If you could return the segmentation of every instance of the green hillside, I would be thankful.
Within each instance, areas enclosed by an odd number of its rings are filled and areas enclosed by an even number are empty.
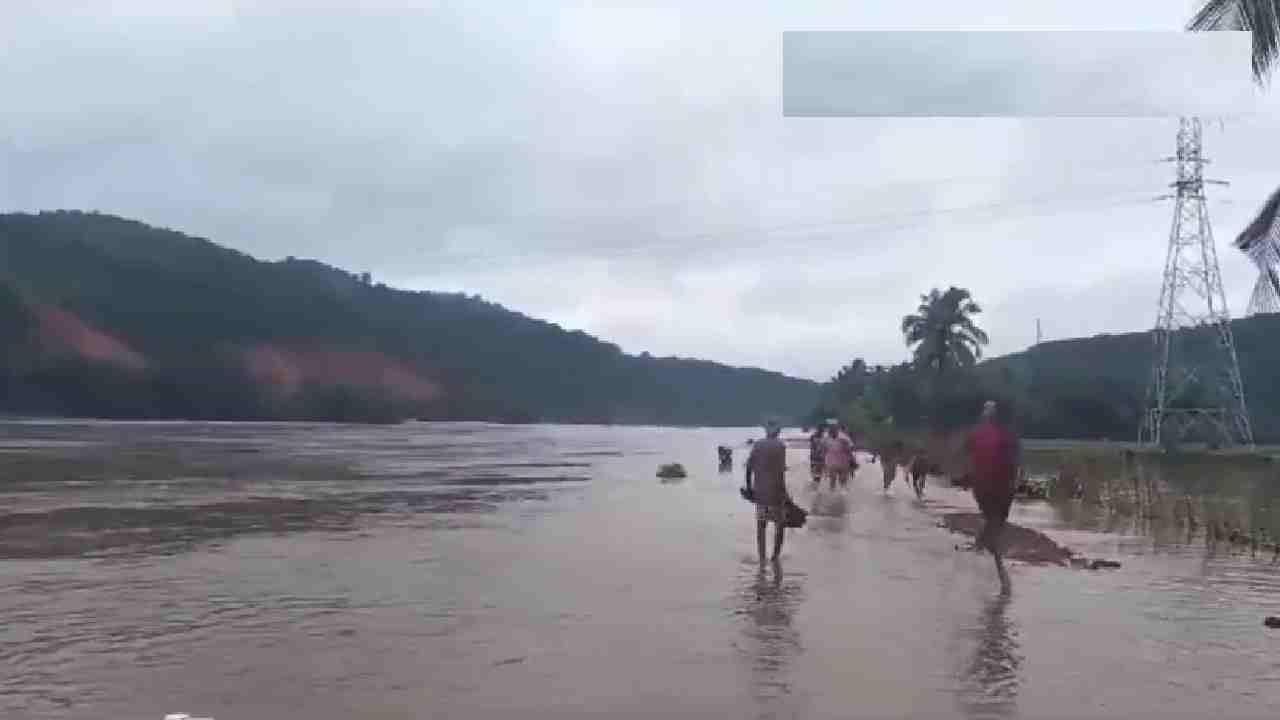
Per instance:
[[[769,372],[685,359],[626,355],[616,346],[506,309],[471,295],[401,291],[365,281],[353,274],[308,259],[264,262],[205,240],[103,214],[60,211],[0,216],[0,412],[128,418],[394,420],[407,417],[524,421],[723,425],[754,424],[765,413],[799,418],[817,401],[819,384]]]
[[[1136,440],[1154,357],[1152,337],[1148,331],[1041,343],[1025,351],[980,362],[973,367],[952,369],[932,401],[933,372],[908,363],[887,367],[870,367],[857,359],[824,385],[821,399],[809,417],[812,421],[840,415],[852,426],[868,433],[922,430],[932,422],[927,417],[933,408],[935,426],[953,430],[972,423],[984,400],[995,399],[1010,408],[1024,435],[1031,438]],[[1280,315],[1272,313],[1233,321],[1232,328],[1256,441],[1280,443]],[[1175,346],[1191,364],[1201,364],[1209,355],[1218,353],[1216,332],[1208,328],[1176,333]],[[1204,385],[1193,384],[1179,402],[1193,406],[1211,404]]]
[[[1155,351],[1149,331],[1041,343],[1021,353],[993,359],[977,366],[985,385],[1004,389],[1019,401],[1026,430],[1037,437],[1135,439]],[[1280,315],[1270,314],[1234,320],[1232,329],[1256,439],[1274,442],[1280,437]],[[1217,351],[1215,333],[1208,331],[1183,331],[1177,341],[1187,357],[1196,363]]]

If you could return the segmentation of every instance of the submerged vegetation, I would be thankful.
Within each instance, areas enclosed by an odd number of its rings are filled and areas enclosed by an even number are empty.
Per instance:
[[[1157,543],[1201,542],[1214,547],[1229,545],[1280,555],[1280,463],[1265,455],[1189,454],[1171,455],[1096,445],[1090,447],[1029,449],[1023,457],[1026,474],[1045,478],[1049,487],[1048,499],[1056,504],[1065,521],[1076,526],[1150,537]]]

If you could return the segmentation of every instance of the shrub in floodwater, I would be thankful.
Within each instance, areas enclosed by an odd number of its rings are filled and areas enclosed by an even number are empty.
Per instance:
[[[679,463],[668,463],[660,466],[657,473],[657,477],[664,479],[679,479],[687,477],[687,473],[684,467]]]
[[[1234,552],[1262,550],[1280,562],[1280,491],[1280,473],[1262,457],[1182,451],[1172,455],[1161,452],[1087,446],[1030,448],[1024,456],[1027,478],[1050,478],[1048,493],[1067,523],[1084,522],[1106,529],[1149,535],[1168,542],[1191,543],[1202,536],[1206,545]]]

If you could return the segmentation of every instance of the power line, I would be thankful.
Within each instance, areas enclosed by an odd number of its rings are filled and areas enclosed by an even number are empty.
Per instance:
[[[986,221],[992,213],[999,214],[1022,208],[1033,208],[1073,199],[1057,194],[1046,195],[1019,201],[1003,201],[951,208],[939,208],[893,213],[885,213],[857,218],[791,223],[753,228],[741,228],[725,231],[706,231],[662,236],[640,243],[625,246],[585,248],[581,246],[540,247],[535,251],[526,251],[515,248],[501,249],[493,248],[464,253],[441,253],[432,258],[437,265],[455,267],[476,263],[491,264],[554,253],[558,250],[579,253],[598,259],[611,259],[686,247],[691,243],[704,243],[717,240],[733,240],[735,250],[751,249],[758,246],[758,242],[747,242],[752,238],[767,241],[778,240],[777,234],[798,231],[811,231],[807,234],[783,238],[795,242],[825,238],[842,238],[876,232],[893,232],[924,224],[936,217],[950,217],[963,222]],[[1081,206],[1050,209],[1022,214],[1033,216],[1045,216],[1102,209],[1148,205],[1162,199],[1152,197],[1148,189],[1119,197],[1113,192],[1091,194],[1090,198],[1104,201]]]
[[[772,197],[798,197],[811,198],[825,194],[853,195],[862,191],[880,191],[891,188],[924,187],[988,183],[1002,185],[1017,182],[1017,178],[1005,174],[955,176],[914,180],[888,181],[878,180],[861,183],[830,183],[820,186],[806,186],[802,192],[788,192],[762,187],[761,192]],[[581,214],[572,214],[565,216],[542,215],[512,215],[499,220],[468,223],[467,227],[478,229],[510,228],[519,231],[529,231],[531,227],[537,227],[539,232],[553,232],[556,225],[575,231],[591,220],[585,220]],[[1117,171],[1132,170],[1138,166],[1130,161],[1110,167],[1061,168],[1063,177],[1070,179],[1056,187],[1045,188],[1039,192],[1048,195],[1062,196],[1084,185],[1095,187],[1097,183],[1084,183],[1079,179],[1083,176],[1111,175]],[[681,205],[670,203],[652,203],[645,205],[627,207],[626,212],[630,214],[653,214],[682,209]],[[725,203],[705,202],[701,206],[708,209],[723,209],[736,210]],[[1142,179],[1139,184],[1148,188],[1152,181]],[[1153,160],[1150,165],[1162,164],[1163,160]]]

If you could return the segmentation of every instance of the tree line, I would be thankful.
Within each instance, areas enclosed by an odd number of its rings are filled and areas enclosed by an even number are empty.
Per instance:
[[[914,350],[911,362],[871,366],[858,357],[825,384],[821,398],[806,420],[812,425],[834,416],[871,437],[936,430],[953,430],[972,422],[985,399],[995,399],[1007,408],[1023,434],[1031,438],[1135,441],[1151,376],[1154,349],[1150,333],[1140,332],[1040,343],[1020,353],[984,360],[981,353],[989,338],[976,323],[982,309],[967,290],[955,287],[922,295],[920,305],[900,322],[904,340]],[[1280,315],[1272,314],[1233,320],[1232,327],[1256,441],[1280,442],[1280,385],[1274,368],[1280,367]],[[1210,360],[1218,350],[1213,329],[1180,330],[1176,339],[1178,350],[1192,363]],[[1207,383],[1192,383],[1179,403],[1190,406],[1212,402]]]

